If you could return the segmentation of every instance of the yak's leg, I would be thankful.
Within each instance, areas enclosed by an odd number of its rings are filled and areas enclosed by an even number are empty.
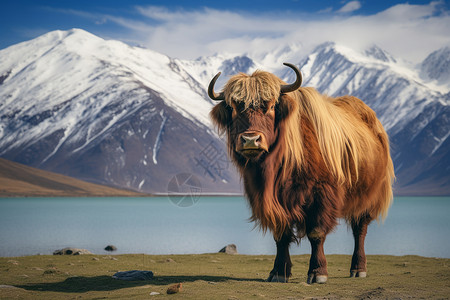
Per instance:
[[[366,277],[367,273],[366,261],[366,257],[364,247],[365,238],[367,233],[368,226],[372,219],[372,218],[366,215],[356,219],[351,219],[351,225],[352,229],[355,243],[354,252],[352,258],[350,273],[350,277]]]
[[[311,245],[311,253],[307,283],[324,283],[328,280],[327,263],[324,251],[324,243],[327,235],[337,224],[337,219],[340,213],[342,202],[338,199],[342,199],[341,190],[336,188],[337,187],[324,183],[316,183],[318,184],[313,190],[313,198],[309,200],[312,202],[305,212],[307,217],[305,221],[306,229],[306,233]]]
[[[292,264],[290,258],[289,249],[289,245],[293,240],[293,235],[291,231],[287,230],[278,242],[276,239],[277,253],[274,264],[274,267],[269,276],[267,280],[269,282],[288,282],[288,279],[291,275],[291,270]]]
[[[327,262],[325,257],[323,245],[324,245],[326,235],[319,229],[314,229],[307,233],[308,238],[310,242],[312,250],[309,267],[307,283],[309,284],[316,283],[325,283],[328,277],[327,266]]]

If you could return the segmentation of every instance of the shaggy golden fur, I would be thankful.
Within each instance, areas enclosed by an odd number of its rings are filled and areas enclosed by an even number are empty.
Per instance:
[[[271,230],[277,243],[277,256],[268,280],[286,281],[290,274],[292,264],[289,255],[289,243],[307,235],[311,244],[312,252],[308,274],[308,283],[326,281],[327,271],[323,247],[326,235],[336,226],[338,218],[345,218],[351,226],[355,239],[355,247],[351,267],[352,276],[366,276],[366,260],[364,252],[364,240],[368,225],[373,219],[385,217],[392,200],[392,182],[394,178],[394,170],[389,151],[388,136],[373,111],[359,99],[349,96],[333,98],[321,94],[312,88],[300,88],[295,91],[280,95],[280,86],[286,84],[273,74],[257,70],[253,75],[239,74],[232,77],[224,87],[223,94],[225,99],[213,108],[210,115],[220,131],[227,133],[229,152],[243,179],[246,194],[252,210],[252,219],[264,231]],[[265,144],[257,154],[249,155],[241,151],[243,134],[259,138]]]
[[[391,185],[394,178],[394,169],[389,153],[388,137],[373,111],[360,100],[354,97],[347,96],[338,98],[333,98],[320,94],[313,88],[305,87],[287,95],[292,99],[289,108],[290,112],[289,117],[284,120],[284,136],[281,156],[283,161],[282,176],[281,181],[287,180],[296,170],[305,170],[305,147],[311,147],[304,144],[301,120],[305,119],[312,127],[322,160],[338,185],[343,187],[346,191],[341,216],[348,219],[357,218],[364,213],[369,213],[376,218],[380,216],[385,216],[392,200],[392,192]],[[279,103],[280,85],[285,83],[273,74],[262,71],[257,71],[250,75],[241,73],[230,78],[223,90],[226,103],[231,106],[235,103],[243,103],[246,110],[250,107],[259,108],[266,102],[274,101]],[[263,210],[255,220],[265,217],[271,219],[262,223],[263,230],[269,228],[273,231],[279,232],[275,227],[288,223],[285,211],[281,206],[279,202],[272,199],[266,199],[272,205],[265,205]],[[361,177],[361,173],[369,171],[378,171],[379,178],[374,179],[377,192],[369,193],[376,188],[369,188],[370,183],[362,181],[368,176]],[[379,171],[375,165],[378,160],[385,163]]]

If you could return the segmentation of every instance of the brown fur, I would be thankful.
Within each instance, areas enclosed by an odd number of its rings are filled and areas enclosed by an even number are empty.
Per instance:
[[[231,78],[224,88],[225,100],[214,107],[210,115],[220,131],[227,133],[229,150],[232,159],[240,172],[244,182],[245,191],[252,210],[252,219],[265,231],[270,230],[277,241],[283,241],[282,236],[296,234],[297,240],[307,234],[312,245],[317,248],[317,257],[312,256],[309,273],[325,274],[327,269],[322,262],[323,242],[327,234],[336,226],[338,218],[344,218],[352,224],[358,224],[360,219],[369,220],[385,216],[392,200],[392,191],[391,187],[394,175],[387,134],[373,111],[359,99],[349,96],[332,98],[319,94],[314,88],[301,88],[296,91],[281,96],[279,87],[283,82],[273,74],[258,71],[251,75],[240,74]],[[262,132],[269,143],[269,151],[254,159],[247,159],[235,150],[239,134],[248,130]],[[275,113],[270,110],[271,105],[276,105]],[[285,246],[281,245],[281,253],[285,252]]]

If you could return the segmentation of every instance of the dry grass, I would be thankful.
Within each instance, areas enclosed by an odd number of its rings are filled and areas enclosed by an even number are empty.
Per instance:
[[[274,256],[258,256],[215,254],[191,255],[150,255],[136,254],[111,256],[97,255],[67,256],[31,256],[12,258],[0,258],[0,299],[141,299],[170,297],[174,299],[326,299],[401,299],[410,298],[443,299],[450,297],[450,260],[409,256],[368,256],[368,277],[363,279],[357,278],[349,278],[350,257],[345,255],[327,255],[329,268],[329,281],[323,285],[309,285],[305,284],[309,255],[292,256],[294,275],[288,284],[264,282],[273,264]],[[110,278],[116,271],[135,270],[153,270],[155,279],[148,281],[125,282]],[[173,295],[166,295],[167,288],[174,283],[183,283],[183,291]],[[151,292],[161,293],[155,296],[149,296]]]

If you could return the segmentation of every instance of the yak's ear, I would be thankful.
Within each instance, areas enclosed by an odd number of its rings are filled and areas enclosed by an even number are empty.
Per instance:
[[[286,94],[281,94],[279,98],[278,108],[277,111],[279,116],[281,120],[288,118],[292,113],[298,109],[298,105],[294,99],[288,95]]]
[[[213,122],[217,127],[219,131],[219,133],[223,133],[226,130],[227,126],[230,122],[232,117],[232,112],[231,108],[227,105],[225,101],[221,101],[220,103],[213,107],[213,108],[210,113],[210,116]]]

